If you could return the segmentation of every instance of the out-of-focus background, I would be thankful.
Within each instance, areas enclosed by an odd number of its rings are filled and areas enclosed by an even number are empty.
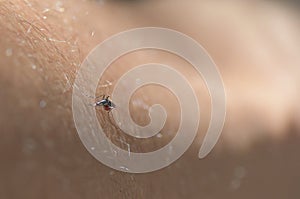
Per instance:
[[[300,158],[298,154],[300,149],[300,107],[299,103],[300,67],[300,8],[298,1],[189,1],[171,0],[135,1],[39,0],[22,0],[10,1],[0,0],[0,191],[0,199],[31,198],[210,198],[277,198],[298,199],[300,195]],[[166,168],[155,172],[137,175],[119,172],[106,167],[91,156],[80,141],[73,122],[71,106],[72,84],[81,62],[93,47],[113,34],[132,28],[146,26],[156,26],[174,29],[189,35],[203,45],[217,65],[223,78],[227,96],[227,113],[225,125],[221,137],[214,150],[204,160],[199,160],[197,156],[210,115],[209,97],[202,81],[195,77],[189,69],[188,64],[169,54],[151,51],[137,52],[121,58],[111,65],[112,69],[108,73],[107,78],[113,81],[122,71],[138,64],[163,61],[172,64],[187,74],[198,92],[199,100],[203,111],[199,134],[191,147],[178,161]],[[158,88],[149,88],[136,94],[136,98],[144,96],[153,97],[166,105],[169,111],[176,111],[176,103],[168,93],[164,93]],[[141,107],[132,105],[132,118],[144,124],[148,116],[138,114]],[[148,148],[161,146],[160,139],[153,142],[145,142]],[[168,122],[170,128],[177,124],[175,119]],[[165,134],[164,142],[174,135]],[[157,90],[162,93],[155,95]]]

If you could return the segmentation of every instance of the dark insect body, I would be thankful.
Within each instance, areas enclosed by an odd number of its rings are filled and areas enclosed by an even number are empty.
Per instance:
[[[103,95],[103,96],[102,100],[96,102],[95,105],[96,106],[103,106],[104,110],[107,110],[105,111],[109,112],[116,107],[114,103],[110,100],[109,101],[109,96]]]

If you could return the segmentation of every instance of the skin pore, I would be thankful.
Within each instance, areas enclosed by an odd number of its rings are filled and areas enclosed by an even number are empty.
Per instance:
[[[298,126],[299,114],[299,51],[299,39],[300,27],[297,12],[291,7],[275,3],[229,1],[225,3],[210,1],[192,1],[185,3],[178,1],[112,1],[66,0],[62,1],[44,0],[0,0],[0,111],[0,125],[1,129],[0,152],[2,158],[0,168],[0,198],[176,198],[199,198],[200,196],[214,198],[245,198],[249,197],[284,198],[289,194],[299,196],[298,188],[290,185],[299,183],[299,178],[294,178],[299,167],[299,157],[293,154],[299,149]],[[100,86],[107,81],[114,82],[125,72],[137,65],[152,62],[166,63],[175,67],[188,77],[197,92],[200,105],[202,118],[198,135],[194,143],[182,157],[168,168],[148,174],[135,175],[115,171],[101,164],[88,153],[78,137],[72,117],[71,98],[74,79],[82,61],[95,46],[110,36],[125,30],[146,26],[158,26],[178,30],[192,37],[204,46],[218,66],[226,87],[227,101],[227,116],[223,133],[214,151],[204,160],[199,160],[197,156],[210,116],[210,106],[209,95],[201,78],[196,75],[189,65],[176,56],[167,53],[150,50],[128,54],[113,63],[99,83]],[[142,99],[146,104],[161,103],[170,114],[160,139],[144,140],[136,140],[108,127],[107,136],[115,143],[123,148],[121,140],[130,144],[132,151],[144,152],[159,148],[170,141],[174,136],[171,132],[178,128],[178,103],[168,91],[160,87],[150,86],[137,91],[131,100]],[[147,111],[137,105],[131,104],[130,108],[133,119],[138,123],[144,125],[149,122]],[[109,94],[114,86],[104,89],[99,87],[98,94]],[[264,186],[256,182],[263,178]],[[99,118],[104,114],[99,110]]]

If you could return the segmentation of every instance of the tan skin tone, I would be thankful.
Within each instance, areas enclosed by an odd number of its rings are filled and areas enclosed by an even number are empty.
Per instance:
[[[0,111],[1,138],[0,143],[0,198],[201,198],[296,198],[300,197],[299,186],[299,141],[299,104],[299,55],[299,38],[300,28],[297,12],[291,7],[274,3],[267,4],[258,2],[250,3],[231,2],[223,3],[192,1],[185,3],[178,1],[108,1],[100,5],[99,2],[78,0],[64,0],[61,5],[52,0],[32,1],[19,0],[11,1],[0,0]],[[205,160],[198,160],[197,154],[208,123],[210,109],[209,97],[202,80],[190,68],[187,63],[168,53],[149,51],[137,52],[123,57],[116,61],[102,78],[102,83],[106,80],[115,81],[124,72],[136,65],[155,61],[172,64],[188,77],[196,90],[202,112],[202,120],[196,140],[183,157],[167,168],[156,172],[138,175],[118,172],[101,164],[89,154],[79,139],[73,122],[71,106],[72,84],[80,64],[92,48],[103,40],[116,33],[132,28],[144,26],[158,26],[175,29],[191,36],[203,45],[218,65],[223,78],[227,94],[227,117],[223,133],[216,147]],[[133,98],[139,99],[147,96],[151,99],[147,103],[160,102],[171,113],[161,139],[140,142],[132,138],[124,138],[132,147],[134,151],[148,151],[163,146],[175,135],[167,134],[168,130],[177,128],[178,120],[177,102],[170,93],[160,87],[145,87],[137,92]],[[145,124],[150,121],[144,109],[131,104],[130,108],[133,119],[138,123]],[[113,142],[122,145],[118,140],[123,134],[110,129],[106,132]],[[99,88],[98,93],[111,92],[112,88],[107,91]],[[105,112],[98,110],[100,119]]]

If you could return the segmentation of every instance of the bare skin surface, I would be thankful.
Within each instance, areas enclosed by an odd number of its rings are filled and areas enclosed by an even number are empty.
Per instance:
[[[25,0],[7,1],[1,0],[0,5],[0,111],[0,158],[0,198],[176,198],[299,198],[300,175],[298,170],[300,159],[297,153],[299,149],[299,76],[300,54],[299,42],[300,26],[296,10],[288,6],[275,3],[248,2],[243,3],[231,1],[224,3],[192,1],[185,3],[178,1],[111,1],[99,2],[79,0],[67,0],[59,2],[50,0],[34,1]],[[224,130],[216,147],[210,155],[202,161],[196,157],[210,118],[209,95],[201,78],[197,76],[188,64],[171,54],[149,50],[130,54],[117,60],[106,73],[99,84],[103,83],[107,80],[113,82],[126,71],[139,64],[157,62],[169,64],[182,71],[189,79],[196,90],[201,108],[201,123],[197,138],[191,147],[180,159],[170,166],[157,172],[135,175],[115,171],[101,164],[88,153],[78,137],[72,117],[71,102],[72,88],[76,72],[86,55],[99,43],[110,36],[124,30],[146,26],[158,26],[175,29],[192,37],[204,46],[219,67],[226,88],[227,98],[227,115]],[[172,95],[164,89],[155,87],[145,87],[137,92],[133,99],[142,99],[149,104],[158,102],[165,106],[170,116],[162,134],[162,138],[142,141],[127,137],[112,129],[106,132],[113,142],[123,147],[119,137],[124,138],[131,146],[131,150],[141,152],[157,149],[172,139],[173,135],[170,130],[178,129],[178,104]],[[148,123],[147,111],[131,103],[130,108],[133,118],[137,123],[144,124]],[[107,90],[99,88],[99,94],[112,92],[113,86]],[[103,114],[100,109],[98,118]]]

